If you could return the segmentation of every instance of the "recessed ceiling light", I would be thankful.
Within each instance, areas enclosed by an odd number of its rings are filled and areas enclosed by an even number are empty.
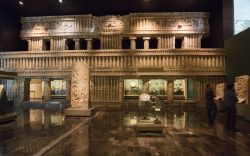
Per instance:
[[[24,5],[23,1],[21,1],[17,2],[21,5]]]
[[[61,3],[63,3],[63,0],[57,0]]]

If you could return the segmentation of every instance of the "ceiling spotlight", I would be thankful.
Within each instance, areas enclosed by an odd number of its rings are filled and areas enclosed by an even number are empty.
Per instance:
[[[57,0],[61,3],[63,3],[63,0]]]
[[[17,2],[21,5],[24,5],[23,1],[21,1]]]

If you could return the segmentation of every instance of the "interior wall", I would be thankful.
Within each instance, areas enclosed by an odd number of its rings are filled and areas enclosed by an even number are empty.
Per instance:
[[[226,54],[227,60],[227,64],[226,68],[228,77],[228,82],[232,83],[233,81],[234,83],[234,78],[237,76],[246,75],[250,75],[250,60],[249,62],[250,54],[250,47],[249,43],[250,39],[250,28],[248,28],[248,29],[240,33],[225,41]]]
[[[42,80],[32,79],[30,82],[30,99],[42,99],[43,92],[42,91]]]
[[[26,42],[21,40],[19,36],[20,34],[21,28],[20,17],[17,15],[9,14],[6,12],[2,12],[0,16],[0,51],[17,51],[27,50],[27,46],[28,47]]]

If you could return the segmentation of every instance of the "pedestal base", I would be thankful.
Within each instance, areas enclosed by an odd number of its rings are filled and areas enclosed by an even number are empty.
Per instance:
[[[91,108],[87,110],[84,110],[80,108],[69,108],[65,110],[65,116],[91,116],[95,114],[95,107]]]

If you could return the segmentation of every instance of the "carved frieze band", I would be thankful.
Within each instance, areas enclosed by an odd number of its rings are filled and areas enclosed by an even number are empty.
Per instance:
[[[205,12],[178,12],[174,13],[135,13],[123,16],[102,16],[100,17],[89,15],[57,16],[35,17],[24,17],[21,19],[22,27],[21,36],[22,38],[39,37],[62,36],[77,36],[82,35],[91,36],[103,34],[163,34],[161,33],[170,34],[176,34],[180,33],[185,34],[205,34],[205,35],[209,33],[209,24],[208,22],[209,14]]]

